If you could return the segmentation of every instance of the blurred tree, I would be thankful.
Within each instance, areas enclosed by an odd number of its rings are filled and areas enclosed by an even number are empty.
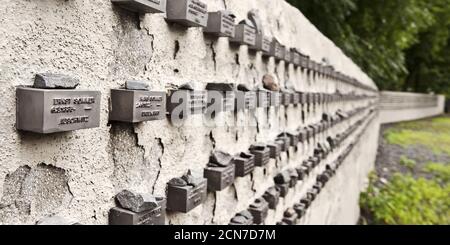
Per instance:
[[[409,90],[421,92],[433,91],[450,95],[449,56],[450,10],[450,0],[307,0],[287,0],[292,4],[300,9],[305,16],[322,32],[335,42],[349,56],[375,81],[380,89],[399,90]]]

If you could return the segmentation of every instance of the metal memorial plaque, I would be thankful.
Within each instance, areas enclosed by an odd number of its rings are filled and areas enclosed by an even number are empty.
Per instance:
[[[307,93],[300,92],[298,93],[300,97],[300,104],[304,105],[307,104]]]
[[[198,0],[167,0],[167,15],[166,19],[170,22],[174,22],[188,27],[207,27],[208,19],[207,4],[204,3]]]
[[[285,152],[289,150],[289,146],[291,145],[289,137],[288,137],[284,134],[283,133],[279,135],[276,140],[281,141],[282,141],[284,145],[283,146],[281,149],[282,152]]]
[[[311,202],[315,200],[318,194],[318,193],[317,189],[313,189],[313,188],[309,190],[308,190],[307,194],[308,198],[312,201]]]
[[[207,110],[216,112],[227,111],[233,111],[235,107],[235,95],[234,91],[235,89],[234,84],[216,83],[210,83],[206,85],[208,105]]]
[[[112,3],[123,8],[133,12],[142,13],[165,13],[166,11],[166,0],[111,0]]]
[[[297,221],[298,216],[296,212],[292,207],[284,212],[284,216],[282,221],[288,225],[294,225],[298,222]]]
[[[257,198],[250,206],[248,210],[252,215],[253,217],[253,222],[256,224],[262,224],[267,217],[268,216],[269,204],[262,198]]]
[[[257,107],[260,108],[267,108],[270,106],[271,92],[267,90],[260,90],[256,92],[257,98]]]
[[[236,111],[244,110],[244,109],[248,110],[252,110],[256,109],[257,105],[257,93],[253,91],[239,91],[239,90],[235,92],[236,101],[235,104]]]
[[[299,219],[305,215],[306,211],[306,206],[302,203],[298,203],[294,204],[294,207],[293,207],[297,214],[297,218],[299,218]]]
[[[253,225],[253,216],[249,211],[245,210],[235,215],[231,220],[229,224],[230,225]]]
[[[190,185],[182,186],[178,186],[168,185],[167,192],[167,209],[178,212],[186,213],[190,211],[205,201],[207,196],[207,179],[202,179],[194,186]]]
[[[286,64],[288,64],[292,62],[291,59],[291,53],[290,49],[285,47],[284,58],[284,62],[285,60]]]
[[[299,142],[304,143],[306,140],[306,133],[305,129],[302,128],[297,130],[298,138]]]
[[[258,167],[264,166],[268,164],[270,159],[270,149],[266,146],[262,144],[254,144],[256,145],[252,145],[249,150],[255,157],[255,166],[260,166]]]
[[[171,90],[167,95],[167,106],[166,106],[168,114],[177,113],[183,118],[188,114],[203,114],[207,107],[207,100],[206,91],[197,91],[185,90],[181,89],[179,90]]]
[[[271,49],[270,54],[275,57],[275,58],[277,61],[282,60],[285,58],[285,48],[278,40],[274,38],[272,41],[271,45]]]
[[[279,107],[281,104],[281,93],[277,92],[270,92],[270,106],[273,107]]]
[[[111,100],[109,118],[112,121],[130,122],[132,123],[155,120],[161,120],[165,118],[166,108],[166,96],[165,92],[143,91],[138,90],[116,89],[111,89]]]
[[[247,22],[249,21],[244,20],[239,23],[235,28],[235,37],[231,39],[230,38],[230,42],[235,43],[237,43],[241,45],[255,46],[256,42],[256,31],[255,27],[254,27]]]
[[[300,94],[298,92],[294,92],[291,97],[291,103],[294,105],[298,105],[300,102]]]
[[[269,37],[264,35],[263,33],[257,33],[256,36],[255,46],[250,46],[250,49],[254,50],[261,51],[263,52],[263,56],[270,56],[270,52],[272,40],[273,39]]]
[[[315,189],[319,195],[323,187],[322,183],[319,182],[313,185],[313,189]]]
[[[298,53],[296,49],[291,49],[291,62],[296,66],[300,66],[300,61],[301,57],[299,53]]]
[[[309,196],[308,194],[306,198],[302,198],[300,201],[300,203],[304,205],[307,210],[310,206],[312,201]]]
[[[284,140],[280,139],[275,139],[275,144],[276,144],[280,147],[280,151],[282,152],[286,152],[288,149],[287,145],[286,147],[286,142]]]
[[[297,171],[294,169],[289,169],[287,170],[290,176],[289,186],[290,188],[294,188],[297,184],[299,177]]]
[[[276,187],[271,187],[264,193],[263,198],[268,202],[269,206],[269,209],[275,209],[279,202],[280,194]]]
[[[208,13],[208,22],[207,26],[204,30],[205,33],[207,33],[221,37],[228,37],[232,38],[235,37],[235,17],[231,12],[224,10],[221,11],[213,12]]]
[[[269,147],[270,153],[270,158],[275,159],[279,158],[281,153],[281,149],[280,145],[279,145],[274,142],[267,144],[268,149]]]
[[[225,167],[208,167],[204,169],[204,176],[207,180],[207,184],[208,188],[207,189],[211,191],[220,191],[231,185],[234,181],[235,177],[235,164],[231,164]]]
[[[45,134],[91,128],[99,127],[100,119],[100,92],[96,91],[91,91],[71,89],[41,89],[25,87],[18,87],[16,90],[16,126],[18,130],[22,130]]]
[[[250,154],[242,152],[233,158],[233,162],[235,166],[235,176],[238,177],[243,177],[249,174],[254,170],[255,166],[255,156],[252,154]]]
[[[112,208],[109,212],[109,224],[112,225],[165,225],[165,216],[166,200],[163,198],[157,198],[156,199],[158,206],[152,209],[140,212],[135,212],[125,209],[117,207]]]
[[[302,180],[308,175],[307,170],[307,169],[302,166],[297,168],[296,169],[298,177],[298,180]]]
[[[276,184],[276,188],[277,188],[280,194],[280,197],[286,197],[289,192],[289,183],[284,183],[282,184]]]

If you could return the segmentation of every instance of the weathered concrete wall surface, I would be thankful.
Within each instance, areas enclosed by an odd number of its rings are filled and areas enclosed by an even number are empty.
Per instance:
[[[226,38],[215,39],[205,36],[200,28],[186,28],[166,23],[162,14],[140,16],[113,6],[109,0],[42,0],[38,1],[18,0],[3,0],[0,6],[0,93],[2,100],[0,111],[0,224],[34,224],[43,217],[57,215],[86,224],[108,224],[108,210],[115,206],[114,196],[124,188],[165,196],[166,181],[180,176],[189,169],[202,171],[213,148],[236,153],[248,148],[253,142],[273,140],[278,133],[319,121],[321,113],[308,114],[305,121],[301,121],[298,107],[271,109],[268,114],[259,108],[254,115],[248,112],[224,115],[228,123],[219,127],[192,126],[175,127],[166,120],[134,124],[108,124],[108,109],[109,89],[118,87],[130,79],[150,80],[154,90],[165,90],[168,83],[179,84],[192,82],[197,89],[204,89],[207,82],[224,82],[243,83],[253,87],[260,82],[264,74],[273,74],[282,85],[289,79],[299,91],[333,93],[337,91],[363,93],[350,86],[340,85],[331,80],[318,79],[297,68],[261,58],[261,53],[251,54],[246,46],[232,47]],[[97,128],[49,135],[39,135],[16,131],[15,126],[15,87],[19,85],[31,85],[35,74],[45,72],[62,73],[82,80],[80,88],[102,91],[101,127]],[[289,47],[295,47],[317,61],[327,57],[335,69],[373,87],[373,82],[329,40],[325,37],[297,10],[282,0],[205,0],[210,11],[226,8],[234,12],[239,20],[244,18],[249,10],[255,8],[260,11],[265,30]],[[303,223],[308,224],[354,224],[358,216],[357,200],[359,190],[363,188],[366,175],[374,163],[378,133],[378,119],[374,119],[340,171],[313,205]],[[273,183],[273,177],[279,170],[288,166],[295,166],[308,157],[309,148],[305,145],[302,150],[283,155],[281,161],[272,160],[266,168],[257,168],[251,176],[237,179],[234,185],[221,192],[209,193],[206,202],[187,214],[168,213],[168,224],[227,224],[234,214],[245,209]],[[297,192],[283,201],[275,211],[271,210],[265,223],[272,224],[281,219],[283,211],[299,199],[313,182],[304,181],[297,186]],[[333,112],[340,108],[344,111],[367,105],[368,101],[342,103],[329,109]],[[253,121],[257,127],[237,127],[228,122],[245,120]],[[199,117],[193,116],[190,121],[198,121]]]
[[[432,95],[415,93],[383,91],[380,94],[380,120],[382,124],[415,120],[439,115],[444,113],[445,107],[445,96],[441,95]]]

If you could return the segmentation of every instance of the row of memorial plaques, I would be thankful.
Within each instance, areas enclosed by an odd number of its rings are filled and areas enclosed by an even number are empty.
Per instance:
[[[204,170],[203,177],[195,176],[189,171],[180,178],[171,179],[167,185],[167,200],[163,197],[156,197],[150,194],[140,194],[125,190],[116,196],[117,207],[112,208],[109,213],[109,223],[113,225],[165,225],[165,209],[177,212],[187,213],[205,201],[207,191],[220,191],[231,185],[237,177],[242,177],[251,173],[256,166],[264,166],[268,163],[270,158],[278,158],[281,151],[285,151],[291,146],[295,147],[299,142],[295,136],[282,132],[274,143],[253,145],[249,148],[249,152],[243,152],[234,156],[220,151],[215,151],[211,154],[208,165]],[[239,213],[237,217],[233,218],[230,224],[257,224],[262,223],[267,215],[268,209],[275,209],[280,197],[285,197],[290,187],[294,188],[299,180],[303,180],[319,162],[323,159],[343,141],[344,137],[328,138],[326,143],[318,143],[314,155],[299,168],[286,170],[274,177],[275,186],[268,189],[261,199],[256,200],[247,211]],[[353,132],[356,127],[350,127]]]
[[[177,23],[187,27],[203,27],[205,33],[221,37],[230,37],[230,42],[243,45],[248,45],[251,50],[262,51],[263,56],[274,57],[278,61],[284,61],[312,71],[353,85],[365,89],[373,90],[373,89],[348,76],[334,70],[333,66],[314,61],[294,48],[288,48],[280,43],[276,38],[271,38],[264,34],[259,16],[256,10],[250,11],[247,19],[235,24],[235,15],[229,11],[224,10],[213,12],[208,12],[206,4],[198,0],[110,0],[115,4],[128,10],[140,13],[166,13],[166,21]]]
[[[109,115],[111,121],[129,122],[134,123],[138,122],[164,119],[167,114],[179,113],[182,119],[191,114],[197,114],[248,109],[254,109],[258,107],[266,108],[270,106],[274,106],[294,104],[317,104],[335,101],[372,98],[367,96],[357,95],[335,95],[316,93],[303,93],[292,91],[281,93],[265,90],[253,92],[246,90],[236,90],[234,84],[222,84],[214,83],[208,84],[205,91],[196,91],[189,87],[175,90],[170,90],[169,93],[148,90],[148,85],[142,82],[132,81],[127,83],[125,89],[111,89],[111,97]],[[100,120],[100,91],[81,90],[75,89],[79,83],[76,79],[56,74],[37,74],[33,87],[17,87],[16,92],[16,128],[21,130],[47,134],[51,133],[98,127]]]
[[[320,163],[328,154],[341,145],[344,139],[350,135],[347,133],[355,131],[357,126],[363,122],[364,118],[344,132],[345,136],[336,135],[336,138],[328,137],[326,143],[319,143],[314,152],[314,156],[303,162],[301,166],[295,169],[288,169],[280,173],[274,177],[275,186],[270,188],[264,193],[262,197],[257,199],[250,205],[248,209],[236,214],[230,221],[229,225],[243,225],[262,224],[267,217],[269,209],[276,209],[279,202],[279,197],[286,197],[290,188],[294,188],[298,182],[305,179]],[[331,164],[326,166],[326,170],[317,176],[315,185],[307,191],[306,196],[293,206],[284,212],[282,221],[278,222],[279,225],[295,225],[305,214],[307,210],[331,178],[335,175],[337,170],[351,151],[355,144],[350,144],[343,152],[336,161]],[[359,108],[358,112],[363,110]],[[348,113],[354,115],[357,113]]]
[[[187,212],[203,202],[206,197],[206,190],[213,186],[227,186],[232,182],[233,176],[246,176],[254,167],[254,155],[247,153],[241,153],[234,157],[222,152],[214,152],[209,160],[214,164],[210,167],[206,168],[204,174],[206,178],[195,178],[188,172],[185,176],[171,180],[168,185],[169,200],[171,209]],[[285,197],[290,188],[294,188],[299,181],[304,180],[326,155],[342,143],[343,138],[338,135],[335,139],[328,137],[326,144],[319,144],[314,151],[314,156],[303,162],[301,166],[295,169],[287,169],[274,177],[275,186],[268,189],[261,198],[256,199],[254,203],[250,205],[248,209],[237,214],[230,221],[229,225],[250,225],[263,223],[270,209],[276,209],[280,197]],[[162,225],[166,223],[165,211],[167,203],[166,198],[145,194],[137,193],[127,190],[122,190],[115,198],[117,205],[109,211],[109,225]],[[325,171],[317,177],[317,181],[307,193],[306,197],[302,199],[291,208],[285,211],[282,220],[276,224],[283,225],[294,225],[303,217],[306,211],[342,163],[345,158],[349,154],[352,144],[338,158],[338,160],[327,166]],[[80,223],[57,216],[52,216],[39,221],[39,225],[72,225]],[[233,169],[228,165],[232,160],[236,167],[235,174]],[[355,124],[361,125],[363,118]],[[273,157],[273,152],[270,148],[270,156]],[[351,131],[355,131],[356,127],[351,127]],[[358,136],[362,135],[362,131]]]

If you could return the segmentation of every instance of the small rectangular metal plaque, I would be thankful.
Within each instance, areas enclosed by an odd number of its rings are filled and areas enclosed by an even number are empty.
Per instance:
[[[210,12],[208,15],[208,22],[207,26],[204,30],[205,33],[209,33],[220,37],[228,37],[233,38],[235,35],[235,16],[228,11],[219,11],[215,12]]]
[[[16,126],[18,130],[28,131],[45,134],[91,128],[99,127],[100,121],[100,92],[96,91],[79,90],[75,89],[41,89],[25,87],[18,87],[16,90]]]
[[[255,46],[256,42],[256,29],[253,27],[245,23],[241,23],[236,26],[235,31],[235,37],[231,39],[230,38],[230,42],[237,43],[242,45]]]
[[[166,110],[166,96],[165,92],[119,89],[111,89],[111,99],[109,119],[113,121],[129,122],[133,123],[145,121],[157,120],[161,120],[165,118]]]
[[[198,0],[167,0],[167,15],[166,19],[170,22],[174,22],[188,27],[207,27],[208,19],[207,4],[204,3]]]
[[[226,167],[208,167],[204,169],[204,176],[207,180],[207,184],[208,188],[207,189],[211,191],[220,191],[231,185],[234,181],[235,177],[235,164],[231,164]]]
[[[234,157],[233,160],[234,165],[235,163],[235,171],[236,169],[235,176],[238,177],[243,177],[249,174],[254,170],[255,164],[255,156],[252,154],[250,154],[242,152]]]
[[[140,13],[165,13],[166,11],[166,0],[111,0],[114,4],[119,6],[130,11]]]
[[[186,213],[193,209],[202,203],[206,200],[207,192],[207,179],[203,179],[195,186],[189,186],[191,185],[183,186],[176,186],[168,185],[167,190],[167,209],[178,212]]]

